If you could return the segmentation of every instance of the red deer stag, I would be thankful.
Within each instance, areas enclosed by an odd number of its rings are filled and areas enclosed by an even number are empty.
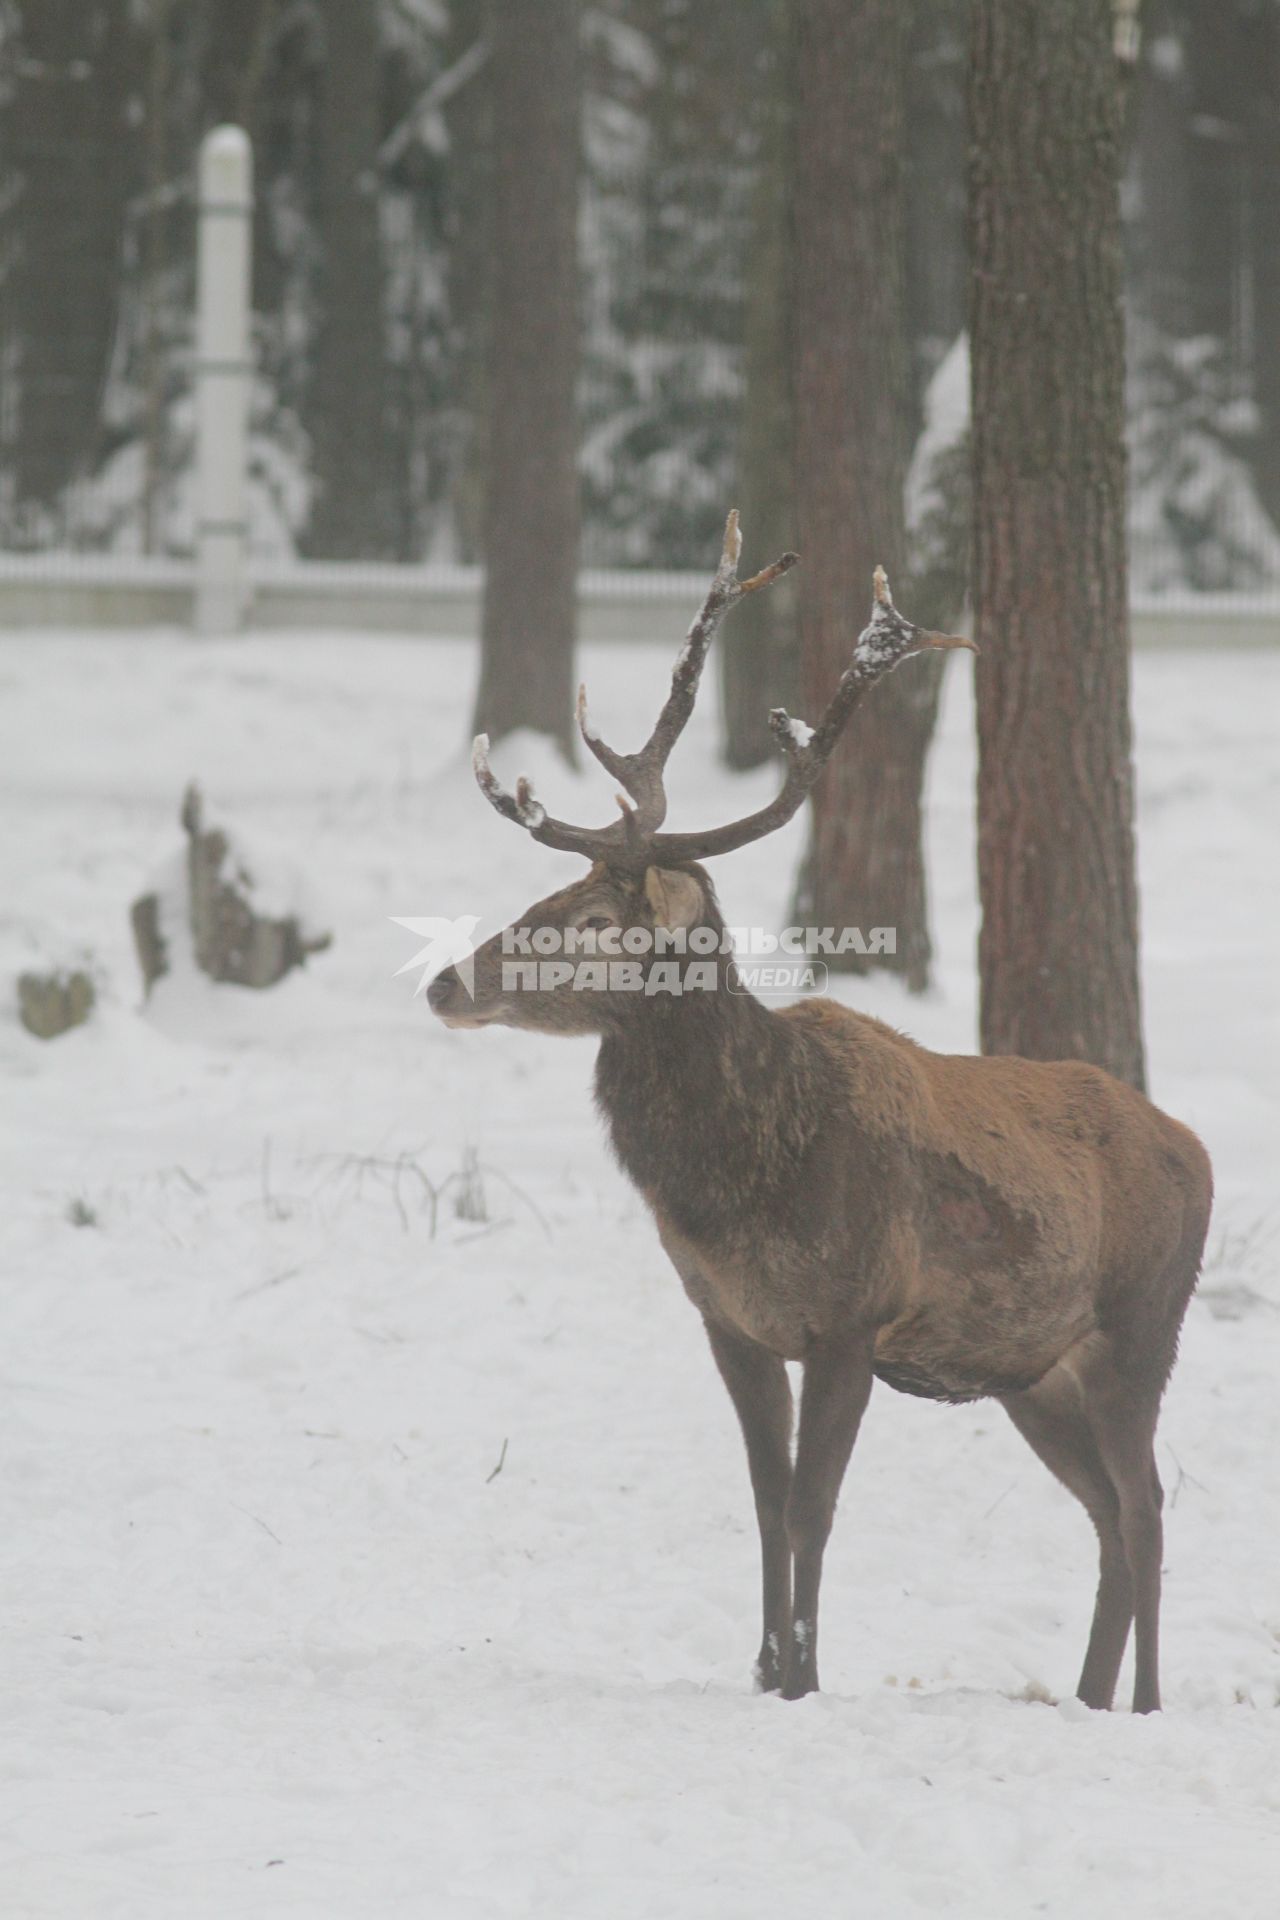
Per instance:
[[[630,796],[612,825],[586,830],[551,818],[522,778],[510,794],[494,780],[483,735],[475,744],[475,774],[490,804],[544,845],[583,854],[591,871],[477,950],[470,992],[452,967],[430,985],[429,1004],[447,1024],[599,1033],[596,1093],[619,1160],[651,1206],[661,1239],[704,1325],[744,1434],[763,1551],[763,1636],[756,1669],[760,1686],[794,1699],[817,1688],[817,1613],[822,1563],[837,1496],[873,1381],[942,1402],[996,1398],[1041,1460],[1084,1505],[1100,1539],[1100,1579],[1078,1696],[1092,1708],[1110,1707],[1131,1623],[1136,1623],[1135,1711],[1157,1709],[1163,1499],[1152,1447],[1158,1409],[1199,1267],[1211,1204],[1211,1166],[1197,1138],[1130,1087],[1085,1062],[935,1055],[876,1020],[819,997],[773,1011],[741,990],[703,859],[741,847],[790,820],[819,776],[853,709],[885,671],[922,650],[970,643],[917,629],[897,613],[878,569],[872,617],[817,727],[770,715],[788,769],[777,799],[744,819],[702,832],[665,832],[664,765],[691,712],[708,645],[726,610],[794,564],[793,554],[740,583],[736,515],[730,516],[720,568],[674,668],[670,692],[648,742],[635,754],[618,754],[593,732],[580,695],[579,719],[587,747]],[[636,971],[659,967],[658,948],[697,928],[716,955],[693,991],[587,991],[575,966],[537,968],[510,955],[542,952],[559,938],[613,952],[655,946]],[[803,1363],[803,1387],[794,1460],[787,1360]]]

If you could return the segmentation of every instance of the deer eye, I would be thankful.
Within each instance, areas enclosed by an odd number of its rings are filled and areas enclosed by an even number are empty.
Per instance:
[[[609,927],[613,924],[609,916],[598,914],[588,916],[576,924],[579,931],[600,931]]]

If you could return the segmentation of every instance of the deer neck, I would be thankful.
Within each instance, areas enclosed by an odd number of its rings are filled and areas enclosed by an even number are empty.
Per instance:
[[[694,1240],[720,1237],[740,1227],[755,1208],[776,1207],[778,1195],[794,1190],[794,1176],[815,1132],[819,1110],[805,1092],[813,1073],[804,1039],[794,1026],[743,991],[728,991],[726,967],[721,969],[716,989],[677,996],[657,996],[604,1039],[596,1066],[596,1096],[622,1166],[651,1203]]]

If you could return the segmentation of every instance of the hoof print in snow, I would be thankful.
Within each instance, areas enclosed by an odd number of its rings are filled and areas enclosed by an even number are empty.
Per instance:
[[[185,793],[179,818],[188,838],[180,869],[132,904],[131,921],[146,990],[171,969],[173,950],[179,941],[201,971],[213,980],[261,989],[272,985],[309,956],[330,946],[332,935],[316,927],[298,903],[303,890],[296,874],[282,871],[278,860],[263,860],[225,827],[206,824],[201,790],[192,783]]]
[[[39,1039],[50,1039],[86,1022],[94,1005],[95,991],[91,977],[82,970],[56,970],[43,974],[26,972],[19,976],[17,985],[20,1018],[25,1028]]]

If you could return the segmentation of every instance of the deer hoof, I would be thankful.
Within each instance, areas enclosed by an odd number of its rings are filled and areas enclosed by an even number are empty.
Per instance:
[[[777,1634],[771,1632],[766,1635],[754,1664],[753,1671],[756,1693],[775,1693],[781,1690],[783,1679],[781,1655]]]

